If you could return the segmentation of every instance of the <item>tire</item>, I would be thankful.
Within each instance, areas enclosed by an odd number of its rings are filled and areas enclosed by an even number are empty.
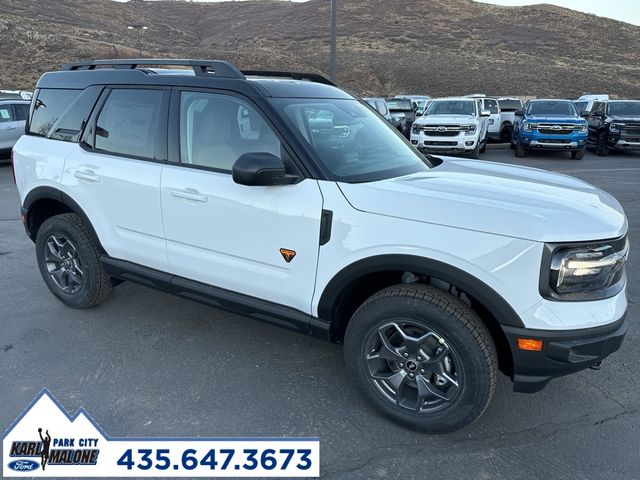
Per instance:
[[[428,433],[443,433],[455,431],[468,425],[478,418],[488,406],[495,390],[497,361],[495,346],[488,330],[478,315],[458,298],[433,287],[417,284],[391,286],[375,294],[358,308],[347,327],[344,344],[344,354],[348,369],[369,402],[383,414],[408,427]],[[395,393],[390,385],[400,383]],[[428,360],[420,356],[420,352],[427,353]],[[421,341],[411,343],[410,339]]]
[[[478,159],[479,157],[480,150],[479,145],[475,145],[477,146],[470,152],[469,157],[473,159]]]
[[[100,304],[110,296],[113,286],[110,277],[104,270],[99,261],[100,249],[93,240],[88,230],[82,223],[78,216],[74,214],[62,214],[51,217],[44,221],[37,233],[36,244],[36,255],[39,269],[46,284],[55,297],[68,306],[81,309],[90,307]]]
[[[511,141],[513,134],[513,127],[510,125],[504,125],[501,130],[500,133],[500,139],[501,143],[506,143]]]
[[[486,138],[482,146],[479,150],[479,152],[480,154],[485,153],[487,146],[487,140]]]
[[[608,156],[609,154],[609,149],[606,143],[606,137],[604,132],[603,132],[599,134],[599,135],[596,142],[596,155],[601,156]]]
[[[524,158],[526,155],[526,150],[519,141],[520,140],[516,140],[515,151],[515,156],[519,158]]]
[[[575,160],[582,160],[585,154],[585,152],[586,148],[584,146],[583,148],[571,152],[571,158]]]

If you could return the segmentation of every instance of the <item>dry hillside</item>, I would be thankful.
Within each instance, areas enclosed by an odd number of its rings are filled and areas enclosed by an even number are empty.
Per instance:
[[[338,82],[359,94],[414,93],[441,95],[472,92],[573,97],[585,92],[606,92],[625,97],[640,97],[640,27],[548,5],[529,7],[500,7],[464,0],[338,0]],[[137,56],[137,36],[126,25],[143,24],[149,27],[142,35],[144,56],[226,58],[245,68],[294,69],[328,72],[329,0],[312,0],[304,4],[266,0],[242,2],[192,3],[173,1],[122,3],[105,0],[0,0],[0,88],[32,88],[41,72],[56,68],[62,63],[76,59]]]

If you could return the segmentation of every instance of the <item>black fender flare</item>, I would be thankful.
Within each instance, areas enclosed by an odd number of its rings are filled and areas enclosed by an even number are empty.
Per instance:
[[[39,186],[30,191],[26,196],[22,206],[22,212],[25,217],[25,227],[30,238],[35,242],[35,232],[31,232],[28,226],[29,224],[28,217],[31,207],[38,201],[46,199],[51,199],[63,204],[79,217],[89,232],[92,238],[102,251],[106,253],[92,224],[85,212],[75,200],[67,194],[56,188],[48,186]]]
[[[359,278],[372,273],[388,271],[406,271],[434,277],[456,286],[482,304],[496,319],[500,324],[518,327],[524,327],[523,322],[510,304],[492,288],[472,275],[458,268],[436,260],[418,256],[395,254],[388,254],[371,257],[359,260],[344,268],[333,277],[324,289],[320,298],[318,306],[318,317],[330,323],[334,321],[334,308],[344,289]]]

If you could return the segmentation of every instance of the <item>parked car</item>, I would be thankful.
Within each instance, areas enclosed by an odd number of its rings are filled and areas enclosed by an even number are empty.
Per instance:
[[[386,99],[381,97],[366,97],[368,98],[363,98],[366,102],[386,119],[391,125],[402,133],[403,133],[403,124],[398,120],[392,116],[389,110]]]
[[[588,133],[587,121],[583,118],[587,113],[579,114],[572,100],[554,99],[535,99],[527,102],[525,109],[515,112],[515,121],[512,142],[516,157],[524,157],[528,149],[551,150],[559,150],[571,152],[571,159],[582,159],[584,155]]]
[[[587,94],[583,95],[576,100],[574,100],[574,103],[578,112],[586,111],[590,112],[593,106],[594,102],[599,101],[606,100],[610,99],[608,94]]]
[[[416,118],[416,108],[410,99],[400,98],[389,98],[387,101],[387,105],[392,118],[400,124],[401,128],[400,130],[406,138],[409,138],[411,134],[411,127]]]
[[[15,99],[0,99],[0,158],[5,158],[9,156],[14,145],[20,137],[25,131],[25,125],[28,115],[30,102],[25,100]]]
[[[31,100],[33,93],[28,91],[14,90],[0,90],[0,99],[16,99]]]
[[[424,113],[426,106],[427,102],[432,98],[427,95],[398,95],[393,98],[403,98],[411,100],[414,105],[414,109],[416,110],[416,116],[420,116]]]
[[[515,111],[523,109],[523,103],[519,98],[511,97],[498,98],[498,102],[500,109],[500,132],[499,136],[501,141],[505,143],[510,142],[513,135],[513,125],[515,121]]]
[[[84,309],[103,303],[119,283],[130,280],[344,345],[345,363],[353,381],[376,409],[398,422],[429,432],[450,432],[469,424],[485,411],[495,391],[498,368],[511,377],[516,391],[533,392],[542,389],[551,379],[594,366],[620,347],[627,329],[626,262],[628,221],[614,197],[580,180],[549,172],[496,163],[423,156],[368,106],[319,75],[287,72],[243,72],[224,61],[119,59],[72,63],[39,79],[26,134],[15,144],[13,164],[25,231],[35,243],[34,255],[44,282],[55,297],[70,307]],[[481,126],[475,100],[467,99],[434,100],[427,118],[455,119],[459,137],[478,143]],[[170,72],[147,69],[148,64],[190,68]],[[216,358],[233,369],[236,358]],[[278,347],[286,353],[287,336]],[[239,350],[248,342],[238,337]]]
[[[595,102],[588,118],[589,130],[589,143],[595,146],[596,154],[600,156],[607,156],[612,149],[640,150],[640,101],[626,100],[607,100]]]
[[[482,110],[482,99],[463,97],[450,97],[452,98],[432,99],[424,115],[419,118],[414,122],[411,133],[411,143],[421,151],[432,153],[436,152],[469,155],[473,158],[477,159],[480,153],[484,152],[486,148],[489,111]]]

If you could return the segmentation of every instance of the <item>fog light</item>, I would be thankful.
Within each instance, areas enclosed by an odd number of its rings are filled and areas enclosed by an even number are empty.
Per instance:
[[[474,145],[474,141],[465,141],[465,145],[468,146],[472,146]]]
[[[411,140],[411,142],[413,145],[417,145],[418,143],[418,141],[416,140]]]
[[[518,338],[517,341],[518,348],[522,350],[533,351],[541,351],[544,343],[540,340],[524,338]]]

